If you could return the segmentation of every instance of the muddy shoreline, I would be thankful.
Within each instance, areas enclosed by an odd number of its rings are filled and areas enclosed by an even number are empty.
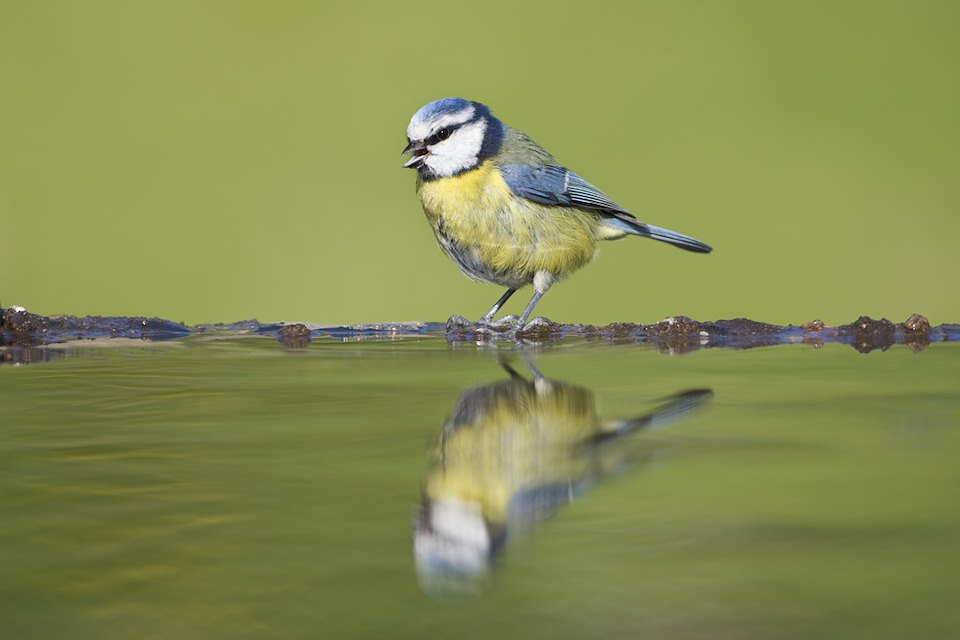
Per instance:
[[[862,316],[847,325],[828,326],[817,319],[797,325],[776,325],[743,318],[703,322],[678,315],[653,324],[617,323],[601,326],[541,322],[520,332],[504,328],[491,328],[452,319],[447,323],[387,323],[340,326],[293,323],[260,323],[256,319],[227,324],[203,324],[191,326],[160,318],[84,316],[43,316],[14,307],[0,310],[0,348],[10,357],[10,352],[26,348],[36,349],[70,342],[120,338],[151,341],[179,340],[194,335],[214,335],[223,336],[258,335],[269,336],[290,347],[303,347],[318,339],[341,341],[378,341],[420,336],[443,337],[451,344],[552,343],[573,340],[626,344],[647,343],[663,351],[680,352],[719,347],[743,349],[797,343],[818,347],[828,343],[848,344],[862,353],[899,344],[921,351],[931,342],[960,342],[960,324],[931,325],[924,315],[916,314],[899,323]]]

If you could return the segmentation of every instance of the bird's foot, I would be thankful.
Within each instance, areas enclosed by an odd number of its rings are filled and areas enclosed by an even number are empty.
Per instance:
[[[493,320],[486,316],[478,321],[475,332],[479,334],[501,334],[516,329],[518,317],[514,315],[508,315],[496,320]]]
[[[536,335],[554,332],[559,330],[560,326],[545,317],[537,317],[522,326],[517,325],[517,330],[518,334],[527,334],[532,333]]]
[[[512,314],[504,316],[499,319],[487,322],[487,326],[498,331],[502,331],[512,329],[518,327],[518,316]]]

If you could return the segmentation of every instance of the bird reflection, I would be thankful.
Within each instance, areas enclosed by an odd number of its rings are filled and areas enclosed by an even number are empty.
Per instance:
[[[530,380],[502,361],[509,379],[466,389],[460,396],[453,413],[441,429],[423,486],[423,501],[415,522],[414,549],[418,576],[423,589],[432,595],[443,596],[478,592],[491,564],[508,539],[537,525],[561,506],[578,498],[597,482],[636,463],[636,449],[625,446],[627,437],[638,431],[662,426],[696,409],[713,395],[710,389],[687,390],[665,399],[656,409],[637,417],[606,421],[598,415],[594,394],[586,388],[544,378],[529,360]]]

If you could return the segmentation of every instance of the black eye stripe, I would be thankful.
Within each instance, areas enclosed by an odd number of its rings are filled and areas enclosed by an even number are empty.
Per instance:
[[[448,138],[458,129],[466,123],[462,123],[460,124],[443,127],[425,140],[425,145],[430,146],[436,144]]]

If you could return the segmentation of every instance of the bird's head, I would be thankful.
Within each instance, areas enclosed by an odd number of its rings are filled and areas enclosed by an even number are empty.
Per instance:
[[[480,103],[457,98],[445,98],[426,104],[414,114],[407,128],[408,143],[403,153],[411,152],[413,156],[402,166],[417,169],[424,180],[454,176],[474,168],[499,150],[503,137],[503,124],[492,115],[488,107]]]

